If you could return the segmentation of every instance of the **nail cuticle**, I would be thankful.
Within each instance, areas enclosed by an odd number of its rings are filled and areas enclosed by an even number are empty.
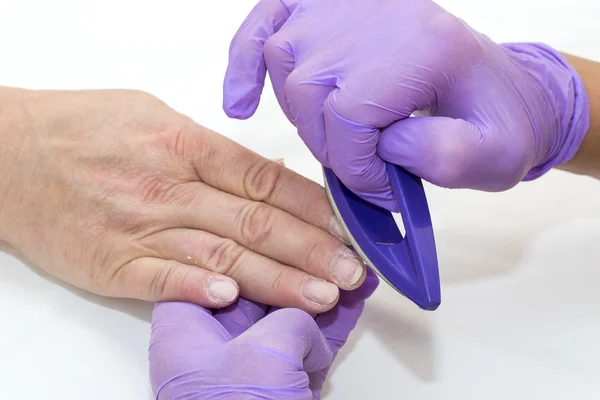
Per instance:
[[[345,288],[353,288],[360,280],[364,274],[365,266],[363,262],[348,248],[344,248],[330,260],[329,269],[331,274],[336,280],[337,283]]]

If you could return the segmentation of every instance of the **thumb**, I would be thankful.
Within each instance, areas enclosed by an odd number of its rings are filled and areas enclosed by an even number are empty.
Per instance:
[[[416,175],[436,185],[448,188],[466,188],[489,191],[498,191],[505,190],[515,185],[527,171],[521,167],[522,152],[510,148],[510,141],[506,139],[507,135],[488,134],[478,126],[466,120],[435,116],[425,116],[408,118],[395,123],[381,133],[377,151],[380,157],[386,161],[401,166]]]
[[[313,318],[307,313],[298,309],[287,308],[278,310],[269,314],[249,329],[243,334],[234,340],[257,346],[297,363],[297,367],[308,373],[326,368],[333,362],[333,355],[325,339]]]
[[[268,38],[278,31],[286,21],[290,13],[281,0],[261,0],[254,8],[240,27],[234,37],[230,45],[229,56],[229,62],[225,76],[223,92],[223,108],[226,114],[232,118],[245,119],[250,117],[257,109],[264,84],[266,75],[266,67],[264,55],[264,45]]]
[[[215,348],[232,338],[213,316],[209,310],[191,303],[173,302],[157,303],[153,312],[151,338],[148,353],[151,386],[158,399],[161,393],[162,398],[173,398],[169,393],[178,389],[171,384],[173,377],[181,376],[195,370],[198,366],[198,362],[195,357],[198,351]]]

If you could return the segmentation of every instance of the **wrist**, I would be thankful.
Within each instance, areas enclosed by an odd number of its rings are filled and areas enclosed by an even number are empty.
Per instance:
[[[590,118],[588,131],[579,149],[572,158],[556,168],[569,172],[594,177],[600,180],[600,64],[589,60],[566,54],[563,54],[565,58],[581,77],[588,95],[589,101],[589,112]]]
[[[587,91],[582,78],[563,55],[546,45],[534,43],[505,44],[504,47],[515,54],[523,71],[531,76],[534,83],[527,93],[531,99],[530,112],[535,115],[532,119],[532,123],[538,142],[540,154],[539,159],[523,180],[527,181],[539,178],[551,169],[568,163],[578,152],[582,145],[590,126],[590,104]]]

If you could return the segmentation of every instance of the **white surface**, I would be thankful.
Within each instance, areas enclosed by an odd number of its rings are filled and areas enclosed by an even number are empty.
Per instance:
[[[366,308],[365,314],[338,362],[328,386],[328,399],[599,399],[600,315],[599,265],[600,223],[600,184],[591,180],[553,172],[540,181],[519,186],[516,190],[496,195],[427,187],[435,225],[443,283],[443,303],[436,313],[421,312],[383,285]],[[31,88],[89,88],[128,87],[149,91],[208,127],[215,129],[270,157],[284,156],[290,167],[320,182],[320,171],[279,110],[268,87],[258,114],[248,122],[229,121],[221,111],[221,82],[225,67],[229,39],[255,1],[249,0],[124,1],[0,0],[0,83]],[[147,379],[146,349],[149,336],[150,305],[102,299],[65,287],[34,272],[12,256],[0,254],[0,399],[127,400],[152,398]],[[537,40],[600,61],[600,3],[593,1],[510,0],[447,0],[440,3],[498,41]]]

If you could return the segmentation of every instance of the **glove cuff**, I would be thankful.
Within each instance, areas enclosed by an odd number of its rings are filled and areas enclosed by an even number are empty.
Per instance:
[[[550,94],[550,98],[554,100],[554,105],[559,112],[558,131],[554,142],[547,156],[527,173],[522,181],[529,181],[539,178],[551,169],[568,161],[577,153],[589,129],[590,123],[590,108],[588,95],[582,79],[579,75],[569,64],[565,57],[552,48],[544,44],[534,43],[522,43],[518,44],[504,44],[503,47],[518,53],[524,53],[537,59],[542,67],[537,71],[529,71],[537,76]]]

